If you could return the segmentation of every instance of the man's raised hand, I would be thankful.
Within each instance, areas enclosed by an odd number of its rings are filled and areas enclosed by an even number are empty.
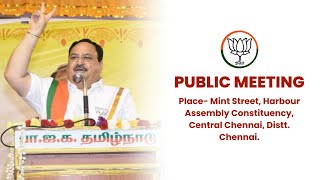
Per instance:
[[[54,14],[56,11],[56,7],[53,8],[49,13],[45,15],[45,4],[46,3],[42,2],[40,10],[35,11],[32,15],[30,21],[30,25],[29,32],[37,36],[41,36],[40,35],[43,31],[45,28],[47,23]]]

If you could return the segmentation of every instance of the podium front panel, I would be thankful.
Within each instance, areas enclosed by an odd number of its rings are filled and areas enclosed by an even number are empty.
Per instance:
[[[112,140],[114,142],[123,142],[121,143],[114,143],[118,147],[97,147],[94,143],[104,146],[101,142],[101,137],[97,142],[94,137],[99,137],[95,134],[107,134],[105,131],[93,130],[81,132],[78,130],[74,131],[70,130],[64,130],[59,132],[59,130],[41,130],[39,131],[33,130],[29,132],[27,130],[24,136],[29,137],[26,144],[31,146],[25,149],[26,155],[26,159],[24,163],[24,178],[30,180],[44,179],[49,180],[87,179],[98,180],[102,179],[109,180],[155,180],[159,179],[159,166],[157,162],[158,156],[157,150],[159,143],[155,143],[155,147],[148,143],[146,147],[142,143],[149,142],[153,142],[157,135],[154,131],[126,131],[108,132],[108,134],[116,133]],[[79,141],[85,141],[84,136],[91,138],[89,146],[72,148],[72,144],[64,143],[62,147],[58,147],[51,144],[49,148],[44,148],[43,141],[47,141],[48,133],[52,141],[58,142],[57,145],[61,144],[62,137],[66,134],[73,138],[72,143]],[[18,167],[16,171],[16,176],[20,177]],[[131,138],[125,139],[124,137],[140,137],[135,139]],[[40,141],[40,147],[34,144]],[[106,136],[102,137],[106,139],[104,142],[108,143]],[[148,137],[145,142],[142,137]],[[122,138],[116,141],[115,137]],[[20,159],[16,157],[17,163]],[[30,139],[30,135],[35,138]],[[137,145],[133,144],[137,141]],[[79,145],[83,146],[83,142]],[[22,134],[16,133],[20,136]]]

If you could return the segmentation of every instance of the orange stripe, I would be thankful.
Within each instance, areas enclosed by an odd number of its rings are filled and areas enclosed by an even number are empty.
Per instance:
[[[58,87],[57,85],[56,91],[54,95],[51,110],[51,119],[55,119],[53,120],[60,119],[64,119],[64,118],[66,111],[69,97],[69,93],[67,83],[67,81],[63,80],[59,80],[58,83]]]
[[[123,92],[124,88],[119,88],[119,89],[112,105],[112,107],[109,114],[107,118],[107,120],[110,120],[113,116],[117,107],[118,104],[121,96]]]

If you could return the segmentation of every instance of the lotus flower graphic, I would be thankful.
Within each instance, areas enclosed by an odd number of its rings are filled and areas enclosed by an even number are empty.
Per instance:
[[[245,38],[243,39],[239,38],[238,40],[234,38],[230,39],[229,37],[228,40],[228,44],[229,48],[231,51],[230,53],[238,56],[239,58],[239,60],[234,63],[237,65],[241,65],[245,63],[242,61],[241,60],[241,56],[249,54],[250,52],[252,40],[252,38],[249,39]]]

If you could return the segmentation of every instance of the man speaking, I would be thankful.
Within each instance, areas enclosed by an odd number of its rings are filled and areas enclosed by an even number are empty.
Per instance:
[[[67,74],[67,80],[56,80],[51,77],[45,78],[41,78],[32,73],[28,72],[28,68],[32,52],[36,45],[50,18],[54,15],[56,8],[47,14],[45,14],[45,4],[41,3],[41,9],[34,12],[30,20],[30,26],[28,31],[25,35],[12,54],[5,70],[5,78],[11,86],[39,115],[43,119],[73,119],[86,116],[96,120],[101,116],[109,120],[115,120],[119,119],[126,120],[132,120],[137,118],[135,107],[132,97],[127,89],[104,85],[100,75],[103,68],[103,50],[100,45],[88,39],[83,39],[75,42],[70,46],[67,66],[66,70]],[[88,97],[84,99],[84,93]]]

